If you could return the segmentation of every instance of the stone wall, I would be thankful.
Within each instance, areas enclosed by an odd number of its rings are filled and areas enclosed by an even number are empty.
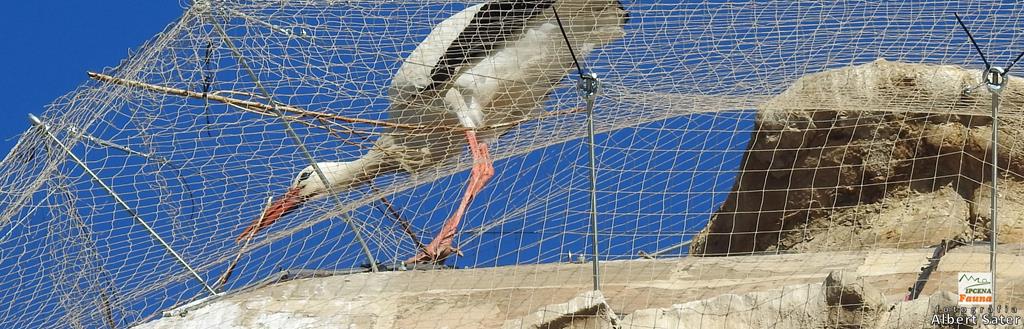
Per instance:
[[[192,310],[181,316],[166,317],[143,325],[138,328],[547,328],[610,328],[610,318],[598,304],[606,304],[622,328],[819,328],[838,321],[824,285],[829,274],[845,273],[847,284],[870,288],[870,316],[846,317],[847,321],[863,321],[866,328],[919,328],[926,314],[921,303],[949,303],[948,292],[955,291],[957,271],[985,271],[989,265],[986,246],[967,246],[955,249],[945,256],[924,290],[923,298],[913,304],[900,303],[933,252],[927,249],[785,254],[774,255],[617,261],[603,263],[602,295],[587,294],[591,287],[590,264],[546,264],[477,269],[365,273],[295,280],[233,293]],[[1022,246],[1003,246],[998,292],[1009,303],[1024,306],[1024,291],[1015,288],[1024,281],[1024,256]]]

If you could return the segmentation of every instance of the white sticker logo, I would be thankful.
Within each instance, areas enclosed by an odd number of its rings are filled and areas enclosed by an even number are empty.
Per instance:
[[[993,300],[992,287],[992,276],[990,272],[962,272],[958,274],[958,287],[959,301],[958,305],[962,306],[973,305],[991,305]]]

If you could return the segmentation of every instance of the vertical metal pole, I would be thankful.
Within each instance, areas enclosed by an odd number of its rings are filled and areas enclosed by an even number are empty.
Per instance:
[[[586,99],[587,107],[587,124],[589,144],[590,190],[590,221],[592,240],[592,246],[593,258],[592,260],[593,286],[594,291],[600,291],[599,245],[597,211],[597,203],[596,192],[597,186],[596,179],[596,167],[594,121],[594,106],[596,98],[600,88],[600,83],[595,74],[591,73],[590,75],[582,75],[579,83]]]
[[[997,233],[998,227],[997,223],[998,191],[997,187],[998,173],[998,123],[997,114],[1000,104],[1000,96],[998,92],[992,92],[992,117],[991,134],[992,144],[991,148],[993,157],[992,160],[991,185],[991,226],[990,231],[991,235],[990,252],[990,271],[992,274],[992,283],[991,281],[993,310],[996,302],[996,280],[997,246]]]
[[[585,70],[576,56],[574,49],[556,8],[554,5],[551,9],[558,24],[561,33],[579,74],[580,79],[578,83],[578,86],[586,99],[587,105],[587,117],[589,144],[590,180],[590,221],[592,231],[593,271],[593,287],[595,291],[600,291],[600,280],[597,211],[596,192],[596,170],[594,124],[593,119],[593,112],[595,100],[600,88],[600,83],[595,73],[585,74]]]
[[[224,40],[225,43],[235,55],[247,74],[264,96],[272,105],[271,112],[283,121],[286,133],[295,141],[300,151],[311,165],[319,178],[327,188],[329,193],[334,199],[336,204],[340,206],[342,203],[340,198],[336,193],[318,164],[315,160],[312,155],[304,145],[302,140],[294,130],[289,119],[277,108],[277,104],[273,99],[268,91],[260,82],[257,75],[248,64],[243,55],[235,46],[226,32],[212,15],[210,15],[211,23]],[[356,239],[367,258],[372,272],[378,272],[379,270],[377,263],[371,251],[362,236],[361,230],[347,214],[341,214],[341,219],[353,232]]]
[[[996,305],[997,252],[997,247],[998,243],[997,236],[998,227],[997,223],[998,211],[998,192],[997,188],[998,172],[998,112],[1000,105],[1000,94],[1006,85],[1007,81],[1006,71],[999,67],[990,67],[983,74],[983,80],[992,96],[991,113],[992,121],[991,144],[992,160],[991,183],[990,256],[990,271],[992,278],[991,282],[993,313]]]
[[[112,196],[116,203],[132,216],[135,221],[145,228],[152,237],[157,241],[182,265],[202,284],[204,288],[214,295],[220,294],[213,288],[184,260],[182,256],[175,251],[169,244],[158,235],[156,231],[141,218],[136,211],[132,208],[109,186],[100,179],[91,169],[54,135],[49,131],[47,126],[36,116],[29,114],[29,120],[34,126],[39,127],[42,132],[55,143],[79,166],[99,185],[109,194]]]

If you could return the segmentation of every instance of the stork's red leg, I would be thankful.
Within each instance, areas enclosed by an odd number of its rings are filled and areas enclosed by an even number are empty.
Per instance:
[[[466,135],[474,162],[465,193],[458,207],[451,217],[447,220],[438,234],[425,249],[406,261],[406,263],[427,262],[441,263],[453,253],[459,253],[458,249],[451,245],[459,224],[469,205],[475,197],[484,187],[488,181],[494,174],[493,165],[486,144],[478,142],[474,131],[467,131]]]

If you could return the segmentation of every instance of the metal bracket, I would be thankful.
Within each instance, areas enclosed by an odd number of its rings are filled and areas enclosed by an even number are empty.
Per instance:
[[[646,259],[653,259],[658,257],[669,252],[677,250],[692,245],[692,239],[675,245],[668,247],[664,249],[658,250],[652,253],[647,253],[644,251],[640,251],[638,254],[639,257]]]
[[[1005,70],[1000,67],[989,67],[983,74],[983,79],[989,91],[992,93],[998,94],[1002,92],[1008,81]]]
[[[582,92],[582,96],[590,101],[594,100],[600,91],[601,83],[596,74],[594,72],[589,74],[584,74],[580,76],[580,79],[577,85]],[[588,104],[588,111],[592,110],[593,104]]]

